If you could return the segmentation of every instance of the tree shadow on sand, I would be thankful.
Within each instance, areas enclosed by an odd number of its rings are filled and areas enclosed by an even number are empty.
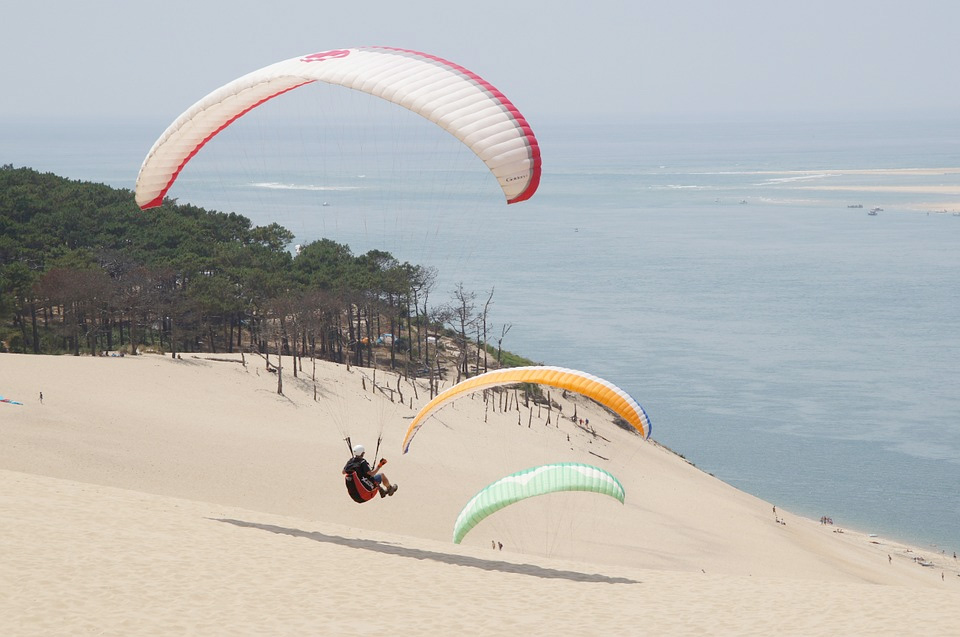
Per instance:
[[[639,584],[639,581],[625,578],[547,568],[529,564],[516,564],[507,562],[405,547],[398,545],[374,540],[336,536],[316,531],[309,531],[232,519],[214,519],[217,521],[232,524],[236,526],[256,529],[348,547],[421,560],[430,560],[452,565],[552,579],[563,579],[579,582],[621,584]]]

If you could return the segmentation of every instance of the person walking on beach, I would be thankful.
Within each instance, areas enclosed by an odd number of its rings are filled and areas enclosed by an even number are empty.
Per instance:
[[[345,465],[342,472],[345,476],[356,472],[358,476],[366,477],[373,481],[377,486],[381,497],[392,496],[397,490],[397,485],[392,485],[385,475],[379,472],[380,468],[386,463],[386,459],[383,459],[379,462],[375,472],[370,466],[367,460],[363,457],[365,453],[365,446],[358,444],[352,448],[353,456]]]

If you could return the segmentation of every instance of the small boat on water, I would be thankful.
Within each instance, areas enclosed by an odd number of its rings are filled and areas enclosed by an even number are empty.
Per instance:
[[[883,208],[875,207],[877,208],[873,208],[868,211],[868,215],[872,216],[876,216],[880,210],[881,212]]]

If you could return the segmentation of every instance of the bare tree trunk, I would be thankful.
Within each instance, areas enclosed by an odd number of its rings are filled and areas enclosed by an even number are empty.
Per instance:
[[[483,351],[483,371],[488,372],[486,349],[489,310],[494,292],[494,288],[491,289],[483,308],[481,319],[480,328],[478,332],[482,332],[482,340],[478,333],[478,341],[483,341],[478,344],[478,353],[481,348]],[[479,361],[478,363],[478,372],[479,370]]]
[[[363,366],[363,352],[361,316],[361,311],[358,305],[357,311],[356,324],[357,343],[355,364],[359,366]]]
[[[277,391],[278,394],[283,395],[282,372],[282,339],[278,333],[277,342],[277,355],[278,361],[276,366],[278,382]]]
[[[408,362],[412,357],[412,346],[413,340],[412,325],[413,321],[411,319],[409,310],[410,308],[409,295],[407,299],[406,311],[407,319],[406,323],[407,327],[407,356]]]
[[[424,342],[425,347],[424,352],[424,361],[427,367],[429,375],[429,398],[431,399],[435,396],[434,389],[434,374],[433,367],[430,362],[429,355],[429,341],[427,337],[425,337]]]
[[[293,342],[289,344],[291,354],[293,358],[292,363],[293,374],[294,378],[298,378],[297,361],[297,344],[298,332],[295,324],[290,331],[292,336]],[[282,323],[284,336],[285,339],[289,338],[286,332],[286,328],[284,323]]]
[[[391,369],[395,369],[396,365],[396,343],[398,339],[398,334],[397,325],[394,317],[391,313],[390,320],[390,326],[391,334],[393,335],[391,339],[390,352]]]
[[[474,314],[475,308],[474,303],[475,293],[465,291],[461,281],[453,293],[455,304],[452,308],[452,326],[456,329],[458,336],[458,344],[460,351],[458,358],[458,367],[457,382],[463,376],[469,376],[468,369],[468,363],[469,357],[467,331],[474,326],[474,322],[477,320]]]
[[[505,324],[502,326],[501,335],[498,340],[497,359],[498,366],[502,365],[501,364],[502,348],[502,342],[507,334],[510,330],[512,328],[512,324]]]
[[[171,354],[172,358],[176,358],[177,350],[175,334],[174,321],[172,317],[168,317],[168,340],[171,350]]]
[[[429,345],[426,340],[427,337],[430,331],[430,320],[428,312],[428,294],[425,293],[424,298],[423,311],[422,315],[424,324],[422,329],[424,342],[424,356],[423,361],[428,367],[430,366],[429,357]]]
[[[436,357],[435,361],[436,363],[437,369],[436,388],[435,386],[436,393],[439,393],[439,385],[442,379],[441,374],[441,370],[439,357]]]
[[[32,348],[34,354],[40,354],[40,343],[37,318],[36,306],[34,302],[31,301],[30,308],[32,331]]]
[[[372,322],[371,318],[372,314],[370,307],[366,308],[366,327],[367,341],[366,345],[367,353],[367,365],[375,365],[373,349],[374,338],[372,332]]]
[[[477,339],[476,362],[476,370],[479,375],[481,368],[481,354],[482,346],[481,327],[479,323],[477,325]]]

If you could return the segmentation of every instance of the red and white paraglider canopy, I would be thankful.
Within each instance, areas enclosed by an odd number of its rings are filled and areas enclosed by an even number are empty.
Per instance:
[[[136,183],[136,203],[143,209],[159,206],[185,165],[212,138],[244,114],[269,100],[306,84],[321,82],[343,86],[373,95],[404,107],[441,126],[473,151],[487,166],[497,179],[509,204],[530,199],[538,188],[541,171],[541,161],[538,143],[527,121],[504,95],[482,78],[462,67],[432,55],[390,47],[361,47],[320,52],[279,62],[240,77],[204,97],[177,118],[153,145],[142,165]]]

